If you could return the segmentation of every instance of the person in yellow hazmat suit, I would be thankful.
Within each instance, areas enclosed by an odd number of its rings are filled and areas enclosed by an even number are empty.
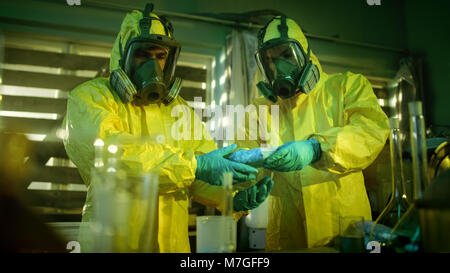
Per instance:
[[[372,220],[370,204],[366,193],[362,171],[374,161],[384,146],[389,132],[388,119],[378,104],[377,99],[368,80],[362,75],[349,72],[329,75],[323,72],[320,63],[313,53],[300,27],[292,20],[284,16],[278,16],[271,19],[258,33],[258,49],[256,55],[258,65],[265,79],[257,84],[258,89],[265,96],[255,99],[254,106],[269,105],[277,108],[269,107],[269,115],[273,115],[273,109],[277,109],[278,124],[273,124],[271,117],[263,121],[257,114],[255,118],[258,122],[267,122],[267,132],[279,128],[270,138],[262,137],[261,132],[253,141],[247,125],[242,127],[245,131],[245,139],[237,141],[238,147],[242,148],[231,155],[228,159],[262,168],[258,175],[267,175],[273,172],[274,185],[269,200],[269,219],[266,236],[266,250],[291,250],[326,246],[339,232],[339,220],[341,216],[363,216],[365,220]],[[266,150],[261,148],[266,146],[273,149]]]
[[[99,138],[105,143],[119,143],[118,161],[132,173],[142,173],[157,172],[159,176],[159,191],[157,235],[157,248],[152,251],[167,252],[190,252],[188,232],[188,207],[190,198],[205,205],[221,209],[223,196],[223,173],[232,173],[233,183],[255,179],[257,169],[247,165],[231,161],[225,158],[236,149],[236,144],[218,150],[207,131],[202,128],[203,136],[198,140],[177,138],[172,126],[180,119],[184,119],[193,131],[195,121],[200,122],[199,118],[181,97],[177,96],[181,86],[181,80],[173,76],[181,46],[173,37],[173,28],[168,20],[153,13],[153,4],[148,4],[143,12],[135,10],[126,14],[112,49],[110,61],[110,78],[97,78],[83,83],[70,92],[64,124],[68,134],[63,142],[68,155],[77,167],[88,189],[86,201],[83,212],[79,238],[82,253],[95,251],[90,224],[94,216],[94,187],[91,181],[91,171],[94,167],[95,153],[94,142]],[[270,178],[265,177],[254,187],[234,193],[234,208],[236,217],[261,204],[267,197],[273,183]],[[176,106],[186,106],[187,113],[178,118],[172,114]],[[140,234],[142,227],[139,223],[129,223],[130,227]],[[130,139],[141,139],[146,138],[148,142],[130,143]],[[149,141],[156,138],[163,141]]]

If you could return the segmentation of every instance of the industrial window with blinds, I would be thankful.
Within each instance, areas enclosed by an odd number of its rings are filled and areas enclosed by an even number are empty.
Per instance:
[[[9,33],[4,36],[4,50],[1,62],[0,109],[0,121],[4,132],[23,134],[32,144],[33,152],[38,164],[33,166],[27,179],[27,198],[35,210],[49,222],[79,222],[87,191],[75,165],[68,159],[63,144],[64,131],[61,127],[66,111],[66,105],[69,92],[78,85],[96,77],[109,77],[109,57],[112,44],[92,44],[80,42],[75,43],[51,38],[39,38]],[[208,95],[211,87],[212,63],[213,57],[209,56],[181,52],[176,70],[176,76],[184,79],[180,94],[190,106],[203,108],[210,99]],[[194,97],[202,97],[202,104],[194,104]]]

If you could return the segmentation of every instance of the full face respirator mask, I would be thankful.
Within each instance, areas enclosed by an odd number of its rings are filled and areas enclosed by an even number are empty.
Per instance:
[[[123,52],[121,42],[119,42],[120,54],[119,68],[112,71],[110,77],[110,84],[112,88],[120,98],[123,103],[132,103],[139,106],[155,103],[163,103],[166,105],[170,104],[177,96],[181,88],[181,79],[174,77],[176,64],[181,47],[179,43],[173,38],[173,29],[169,21],[163,17],[158,18],[150,15],[153,10],[153,4],[147,4],[143,14],[143,18],[139,21],[140,35],[128,41]],[[150,34],[151,25],[159,22],[164,27],[165,35],[159,34]]]
[[[259,68],[265,78],[265,82],[259,82],[257,86],[259,90],[266,98],[275,103],[279,97],[283,99],[289,98],[300,92],[309,93],[318,82],[320,75],[317,66],[313,64],[310,58],[310,47],[306,54],[297,40],[289,38],[287,34],[288,30],[286,22],[286,16],[280,16],[281,23],[278,27],[280,34],[280,38],[273,39],[263,42],[266,29],[271,21],[268,22],[264,28],[260,31],[258,36],[259,44],[255,57]]]

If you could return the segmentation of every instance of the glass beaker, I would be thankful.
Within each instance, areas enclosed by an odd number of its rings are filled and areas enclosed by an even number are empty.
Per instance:
[[[156,244],[158,203],[158,176],[155,174],[145,174],[141,176],[129,176],[124,172],[120,172],[116,174],[105,172],[96,174],[94,189],[94,222],[97,228],[94,241],[94,252],[154,252]],[[99,185],[104,182],[108,179],[107,184]],[[113,181],[110,177],[116,176]]]
[[[142,173],[131,172],[120,164],[119,150],[121,146],[109,144],[104,151],[101,141],[97,141],[95,167],[91,174],[91,186],[93,190],[93,199],[94,215],[93,224],[94,252],[152,252],[157,251],[158,189],[158,175],[152,172]]]

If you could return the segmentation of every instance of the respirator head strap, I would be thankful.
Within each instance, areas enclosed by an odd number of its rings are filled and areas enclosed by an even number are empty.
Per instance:
[[[150,30],[152,23],[152,19],[150,16],[150,14],[153,10],[154,6],[152,3],[147,3],[143,12],[143,18],[139,21],[139,25],[142,37],[148,37],[150,32]]]
[[[280,38],[283,39],[288,39],[288,27],[286,21],[287,21],[287,17],[284,15],[282,15],[280,21],[281,21],[280,25],[277,26],[278,30],[280,33]]]
[[[312,70],[313,64],[311,60],[310,59],[310,53],[311,51],[309,45],[308,47],[308,51],[306,57],[305,56],[306,65],[302,72],[301,76],[298,82],[298,88],[302,89],[303,93],[304,91],[304,87],[306,83],[310,76]]]

